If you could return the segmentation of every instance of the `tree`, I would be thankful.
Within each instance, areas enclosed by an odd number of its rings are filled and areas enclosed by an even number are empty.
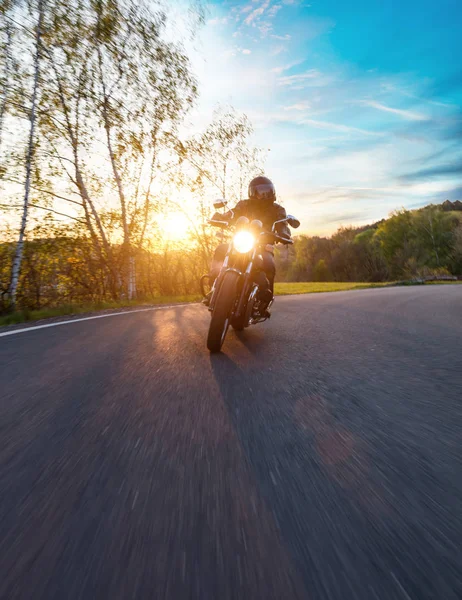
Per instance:
[[[369,228],[355,236],[353,240],[353,246],[355,253],[355,261],[358,267],[358,279],[361,281],[370,281],[374,282],[386,280],[388,273],[387,267],[380,244],[373,228]]]
[[[20,229],[12,266],[11,281],[9,288],[9,292],[11,299],[12,308],[15,309],[16,303],[17,289],[23,252],[24,242],[24,237],[27,224],[31,179],[36,143],[35,137],[36,131],[36,122],[37,118],[36,111],[38,101],[40,72],[42,56],[42,30],[44,18],[45,0],[38,0],[37,9],[37,23],[35,35],[35,45],[33,71],[32,98],[31,100],[29,136],[26,157],[26,172],[24,190],[23,209]]]
[[[8,19],[8,12],[10,8],[10,2],[6,2],[2,1],[0,5],[0,31],[1,41],[0,46],[1,56],[0,88],[1,92],[0,101],[0,151],[2,146],[3,132],[5,119],[9,98],[11,86],[12,57],[11,52],[13,31],[12,33],[12,26]]]
[[[424,262],[426,266],[439,268],[448,266],[451,249],[452,233],[454,229],[454,218],[437,207],[433,205],[425,208],[415,213],[413,221],[419,246],[423,248],[426,254]]]
[[[392,214],[390,218],[383,222],[377,229],[376,235],[379,242],[389,270],[390,276],[397,279],[405,275],[407,261],[418,254],[421,251],[415,242],[415,231],[413,227],[413,220],[411,212],[403,209]]]
[[[324,259],[320,259],[317,263],[314,269],[314,281],[323,282],[331,280],[331,275],[328,267]]]
[[[47,38],[47,58],[53,76],[46,91],[47,104],[41,120],[42,132],[52,149],[52,158],[57,160],[82,199],[86,222],[96,250],[107,264],[116,288],[120,286],[130,298],[134,293],[133,235],[138,236],[138,246],[143,244],[152,205],[152,186],[159,157],[184,114],[190,107],[196,95],[195,81],[190,72],[188,59],[178,46],[163,40],[166,18],[160,4],[136,2],[132,0],[95,0],[86,2],[57,2],[54,12],[53,26]],[[104,225],[103,212],[97,207],[108,184],[118,199],[119,224],[122,241],[120,251],[121,269],[117,269],[117,262]],[[98,163],[98,169],[93,169],[86,157],[94,155]],[[144,207],[140,208],[139,201],[144,195]],[[146,163],[150,172],[146,178]],[[111,215],[116,214],[111,206]]]
[[[262,174],[263,166],[263,157],[261,149],[250,146],[249,141],[253,132],[250,122],[246,115],[238,113],[232,109],[219,108],[215,112],[212,121],[204,132],[183,142],[178,142],[177,147],[182,164],[184,171],[197,186],[208,187],[223,198],[233,202],[243,199],[246,190],[246,186],[253,177]]]

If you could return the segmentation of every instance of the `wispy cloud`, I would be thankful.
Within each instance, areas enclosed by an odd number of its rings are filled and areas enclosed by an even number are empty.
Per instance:
[[[245,19],[244,22],[247,25],[252,25],[255,21],[257,19],[262,15],[269,6],[270,4],[270,0],[265,0],[261,5],[251,11]]]
[[[303,101],[304,102],[299,102],[289,106],[285,106],[284,109],[286,111],[301,111],[308,110],[311,106],[309,102]]]
[[[270,55],[271,56],[276,56],[282,53],[287,51],[287,47],[283,45],[278,45],[271,50]]]
[[[415,121],[425,121],[429,118],[424,114],[412,111],[394,108],[380,103],[375,101],[362,101],[361,104],[367,106],[374,108],[378,110],[395,114],[405,119]]]
[[[414,181],[436,179],[446,177],[462,176],[462,160],[459,156],[459,159],[452,163],[439,165],[404,175],[399,179],[402,181]]]
[[[387,82],[381,85],[386,91],[399,94],[406,97],[416,100],[420,103],[424,103],[446,108],[453,109],[457,107],[457,105],[453,103],[447,102],[443,102],[414,93],[406,89],[403,89],[397,86],[392,83]]]
[[[291,40],[291,36],[290,34],[280,35],[275,34],[271,34],[270,38],[282,41],[289,41]]]
[[[285,123],[294,125],[299,127],[302,126],[312,127],[318,129],[331,131],[337,133],[357,134],[363,136],[369,136],[379,138],[385,137],[385,133],[372,131],[358,127],[333,122],[307,118],[296,113],[309,108],[302,103],[289,107],[285,107],[280,111],[272,113],[267,113],[263,114],[248,112],[253,121],[262,127],[268,127],[276,123]]]
[[[268,12],[267,15],[269,18],[274,18],[281,9],[283,5],[277,4],[271,7]]]
[[[243,48],[235,46],[232,48],[230,48],[226,50],[222,53],[222,56],[226,58],[234,57],[239,54],[248,55],[252,54],[251,50],[247,48]]]
[[[377,132],[371,131],[356,127],[343,124],[334,123],[330,122],[310,119],[303,119],[299,121],[300,124],[309,125],[321,129],[325,129],[345,133],[357,133],[362,135],[371,136],[375,136],[380,137],[384,134]]]
[[[271,68],[271,72],[278,74],[280,74],[291,69],[292,68],[300,64],[305,61],[299,60],[286,64]]]
[[[310,70],[297,74],[285,76],[278,78],[278,86],[285,86],[295,90],[300,90],[306,87],[323,86],[332,82],[332,78],[326,76],[316,69],[310,69]]]

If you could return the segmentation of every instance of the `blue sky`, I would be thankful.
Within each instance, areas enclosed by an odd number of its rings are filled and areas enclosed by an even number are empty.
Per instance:
[[[390,211],[403,206],[411,208],[447,198],[462,198],[462,34],[462,2],[458,0],[386,0],[249,0],[245,2],[231,0],[208,3],[207,23],[201,32],[195,64],[201,83],[201,99],[198,112],[205,121],[217,103],[228,104],[248,114],[254,124],[256,143],[267,150],[266,172],[275,182],[284,206],[302,219],[303,230],[312,233],[331,233],[340,225],[367,223],[386,216]]]

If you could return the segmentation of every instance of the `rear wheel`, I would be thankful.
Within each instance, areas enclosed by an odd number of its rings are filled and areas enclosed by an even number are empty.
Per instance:
[[[229,327],[231,314],[236,298],[236,293],[239,276],[237,272],[229,271],[224,274],[213,310],[207,340],[207,347],[211,353],[220,351],[225,339]]]

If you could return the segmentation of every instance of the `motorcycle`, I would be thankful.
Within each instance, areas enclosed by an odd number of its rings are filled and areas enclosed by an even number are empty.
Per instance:
[[[264,231],[262,222],[258,220],[251,221],[246,217],[241,216],[233,226],[225,220],[211,219],[208,223],[223,230],[217,235],[223,239],[225,229],[232,233],[227,253],[210,292],[207,294],[204,289],[204,283],[210,276],[204,275],[201,279],[201,287],[203,295],[210,298],[208,309],[211,313],[211,320],[207,340],[207,347],[211,353],[220,352],[230,325],[238,332],[249,326],[268,320],[270,314],[267,310],[273,301],[263,311],[258,296],[262,272],[262,249],[268,244],[282,243],[293,244],[292,240],[276,234],[277,225],[286,222],[293,228],[298,228],[300,223],[294,216],[289,215],[285,218],[273,223],[272,232]],[[226,201],[222,200],[214,203],[214,208],[218,210],[226,207]],[[234,214],[230,211],[232,220]]]

